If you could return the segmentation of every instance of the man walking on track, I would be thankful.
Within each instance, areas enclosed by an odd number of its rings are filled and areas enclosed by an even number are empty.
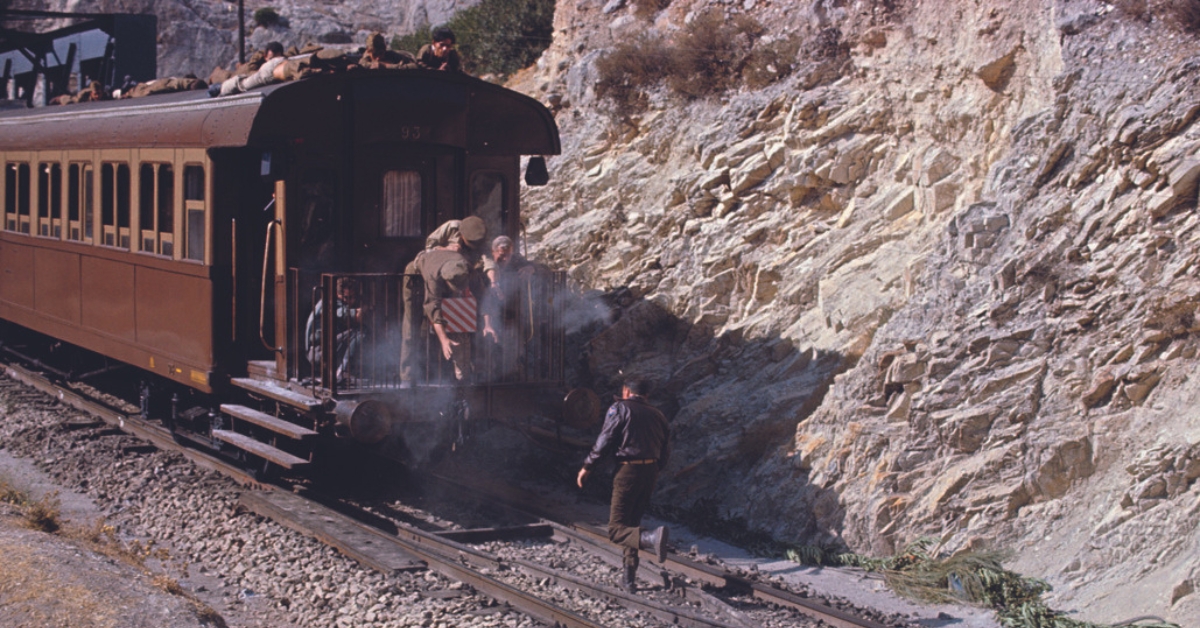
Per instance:
[[[668,530],[663,526],[649,532],[641,528],[641,520],[648,509],[659,471],[666,466],[670,453],[669,428],[667,420],[661,412],[649,404],[646,398],[651,388],[649,380],[633,377],[624,382],[620,399],[609,408],[601,432],[578,474],[577,483],[581,489],[595,462],[604,456],[613,455],[619,467],[614,478],[608,530],[610,541],[624,547],[624,588],[631,593],[636,592],[636,575],[639,563],[638,549],[654,552],[660,564],[665,560]]]

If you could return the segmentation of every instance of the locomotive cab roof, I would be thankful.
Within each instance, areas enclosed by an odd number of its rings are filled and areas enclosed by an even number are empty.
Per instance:
[[[275,145],[331,135],[330,125],[339,124],[360,143],[415,142],[452,146],[479,155],[553,155],[561,151],[557,127],[550,112],[534,98],[467,75],[427,70],[395,70],[387,71],[358,71],[299,79],[232,96],[211,98],[202,90],[65,106],[15,110],[0,113],[0,150],[51,150],[72,148],[84,144],[94,148],[118,148],[163,146],[208,148]]]

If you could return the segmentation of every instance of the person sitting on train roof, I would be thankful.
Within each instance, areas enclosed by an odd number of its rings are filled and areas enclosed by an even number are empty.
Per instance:
[[[358,62],[359,67],[367,69],[396,69],[416,67],[416,59],[406,51],[388,50],[383,34],[377,32],[368,37],[367,45]]]
[[[226,96],[243,92],[276,82],[282,79],[276,74],[281,74],[281,71],[277,71],[287,60],[282,44],[276,40],[267,44],[265,48],[265,60],[256,72],[247,76],[237,76],[227,79],[218,86],[214,85],[209,88],[209,96]]]
[[[431,34],[432,42],[422,47],[417,56],[417,62],[422,68],[455,72],[462,72],[462,65],[461,58],[455,48],[456,38],[452,30],[444,26],[440,26],[433,29]]]
[[[359,285],[357,279],[346,277],[337,280],[334,318],[335,332],[334,346],[335,376],[339,382],[353,375],[365,333],[363,327],[364,309],[359,303]],[[323,372],[323,348],[322,337],[324,299],[316,303],[307,321],[305,337],[307,356],[316,374]]]

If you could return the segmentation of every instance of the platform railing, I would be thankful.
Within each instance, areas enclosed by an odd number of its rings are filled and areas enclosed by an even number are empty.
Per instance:
[[[453,364],[442,357],[440,345],[423,314],[423,287],[420,275],[357,273],[308,273],[292,268],[288,274],[293,300],[290,309],[291,378],[316,391],[370,393],[409,386],[401,380],[401,354],[405,307],[413,307],[419,326],[414,328],[410,375],[413,386],[440,385],[508,385],[561,383],[564,378],[564,312],[566,292],[565,273],[541,271],[530,276],[505,277],[505,290],[479,290],[477,331],[471,335],[473,376],[466,380],[455,380]],[[404,283],[409,281],[411,306],[404,298]],[[485,335],[485,313],[495,333]],[[324,307],[325,302],[336,303],[336,307]]]

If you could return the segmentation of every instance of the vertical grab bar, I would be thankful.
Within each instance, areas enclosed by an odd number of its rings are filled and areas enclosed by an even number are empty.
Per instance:
[[[265,340],[265,299],[267,288],[268,265],[270,260],[270,256],[272,239],[272,232],[276,229],[282,227],[282,223],[278,219],[269,221],[266,231],[266,240],[264,244],[264,252],[262,272],[262,281],[260,287],[260,309],[259,332],[260,339],[264,347],[275,353],[283,353],[282,347],[274,347]]]

